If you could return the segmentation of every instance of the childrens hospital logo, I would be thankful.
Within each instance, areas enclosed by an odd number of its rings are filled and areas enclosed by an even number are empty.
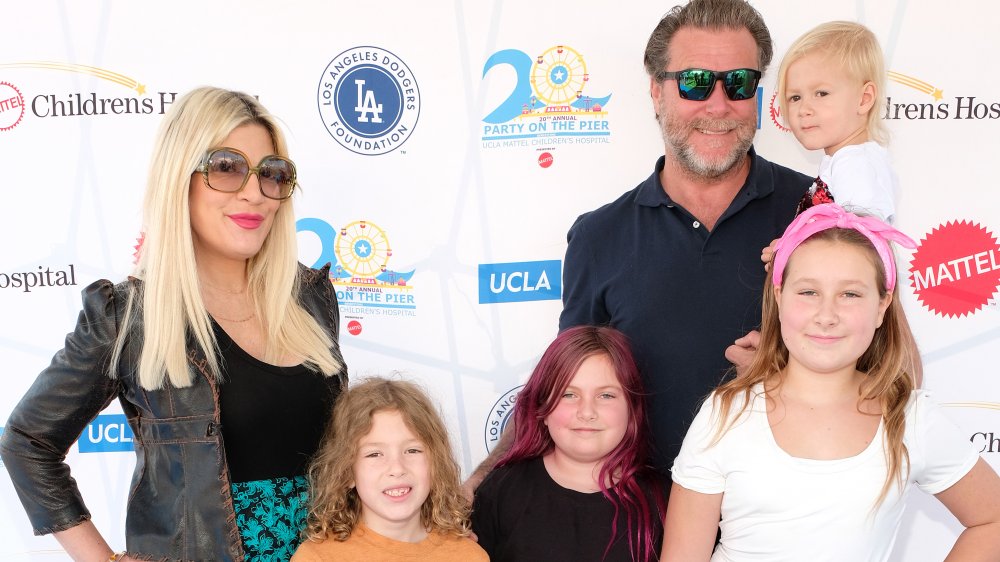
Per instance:
[[[543,145],[608,143],[611,134],[606,107],[612,95],[594,96],[585,91],[591,78],[584,56],[569,46],[559,45],[548,48],[534,57],[520,50],[510,49],[495,52],[486,62],[483,69],[484,80],[494,67],[509,66],[516,72],[516,84],[504,101],[483,118],[482,148],[505,148]]]
[[[949,317],[965,316],[976,312],[989,303],[1000,285],[1000,247],[995,236],[981,225],[963,220],[949,222],[934,229],[921,241],[910,262],[910,282],[915,294],[927,309],[939,315]]]
[[[937,85],[914,76],[894,71],[888,71],[888,79],[890,84],[882,119],[888,121],[905,121],[962,120],[966,121],[995,120],[1000,119],[1000,101],[973,95],[946,97],[943,89]],[[775,127],[784,132],[790,132],[786,120],[782,117],[775,93],[772,97],[769,110],[772,123]],[[968,87],[968,83],[963,83],[962,87]]]
[[[919,78],[891,70],[888,74],[889,81],[906,88],[897,92],[890,91],[887,97],[883,120],[905,120],[912,121],[952,119],[963,120],[993,120],[1000,119],[1000,102],[975,96],[966,95],[946,97],[942,88]],[[971,83],[963,82],[962,87],[967,88]],[[918,97],[911,97],[914,92]]]
[[[347,50],[334,57],[324,70],[318,86],[317,100],[320,116],[329,134],[344,148],[363,155],[378,155],[390,152],[400,147],[412,134],[420,113],[420,92],[411,70],[400,58],[387,50],[371,46],[362,46]]]
[[[28,98],[10,82],[0,80],[0,131],[11,129],[29,112],[34,118],[106,117],[124,115],[143,116],[164,114],[177,97],[177,92],[147,92],[147,87],[136,79],[108,69],[87,65],[54,61],[22,61],[0,63],[0,71],[5,77],[9,73],[19,77],[34,74],[38,71],[88,75],[98,79],[104,84],[95,91],[45,92],[38,93],[46,82],[33,77]],[[109,94],[104,86],[115,84]],[[124,93],[122,88],[130,92]]]
[[[415,271],[402,272],[389,269],[389,262],[393,254],[386,231],[375,224],[365,220],[352,221],[338,230],[322,219],[316,218],[303,218],[296,222],[297,232],[313,232],[319,239],[321,252],[311,267],[321,267],[327,263],[331,263],[330,280],[335,289],[341,312],[348,318],[357,318],[348,315],[365,314],[376,316],[415,316],[417,305],[413,287],[409,283]],[[356,335],[349,324],[348,328],[354,336],[362,333],[360,323],[355,327]]]

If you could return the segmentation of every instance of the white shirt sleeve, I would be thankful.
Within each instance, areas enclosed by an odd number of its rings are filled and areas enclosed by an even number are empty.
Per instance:
[[[877,216],[887,222],[893,222],[895,215],[895,192],[898,181],[889,164],[887,151],[876,144],[870,142],[859,145],[853,145],[840,149],[829,162],[829,167],[821,170],[821,177],[828,185],[836,202],[847,209]]]
[[[912,449],[909,453],[911,458],[911,478],[923,492],[937,494],[951,487],[969,472],[978,461],[979,456],[968,438],[953,421],[948,418],[942,408],[931,399],[930,393],[923,390],[914,391],[912,416],[908,422],[913,435],[908,441]]]
[[[710,447],[716,432],[717,417],[714,413],[713,405],[715,394],[713,393],[703,403],[685,437],[679,455],[675,460],[671,470],[673,482],[693,491],[706,494],[715,494],[724,492],[726,479],[719,464],[718,446]]]

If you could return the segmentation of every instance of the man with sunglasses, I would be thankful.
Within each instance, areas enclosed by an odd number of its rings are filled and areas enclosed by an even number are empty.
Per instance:
[[[629,336],[645,382],[655,466],[666,475],[699,402],[718,384],[733,362],[741,366],[751,359],[757,334],[751,333],[761,318],[760,297],[765,275],[760,250],[780,235],[795,213],[796,203],[812,182],[808,177],[760,158],[751,147],[757,124],[757,85],[772,56],[771,38],[759,13],[743,0],[693,0],[666,13],[650,37],[644,57],[656,118],[662,130],[665,150],[650,177],[612,203],[579,217],[568,233],[560,330],[579,324],[612,325]]]

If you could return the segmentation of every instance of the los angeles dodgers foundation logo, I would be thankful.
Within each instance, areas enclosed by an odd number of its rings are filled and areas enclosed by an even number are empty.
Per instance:
[[[381,155],[397,149],[410,137],[416,125],[420,111],[420,95],[418,86],[409,67],[396,55],[380,47],[362,46],[347,50],[334,57],[324,70],[319,83],[317,96],[319,113],[328,132],[343,147],[361,155]]]
[[[494,449],[499,441],[504,430],[511,419],[518,396],[525,385],[523,384],[510,389],[500,396],[490,411],[485,426],[484,435],[486,448],[488,453]]]

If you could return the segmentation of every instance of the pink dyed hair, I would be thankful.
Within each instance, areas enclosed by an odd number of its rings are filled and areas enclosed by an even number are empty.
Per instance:
[[[497,463],[497,467],[540,457],[552,451],[555,445],[544,423],[545,418],[555,409],[561,396],[584,361],[591,356],[604,355],[610,360],[619,383],[623,389],[629,413],[625,434],[617,446],[606,456],[598,477],[600,491],[615,507],[610,546],[618,535],[616,525],[619,512],[625,510],[629,545],[633,561],[657,559],[656,538],[656,522],[661,523],[665,508],[660,478],[652,473],[647,462],[649,454],[648,427],[645,412],[645,391],[626,336],[612,327],[576,326],[561,332],[547,348],[518,397],[514,412],[515,436],[512,446]],[[636,479],[641,475],[653,486],[654,506],[650,502]],[[613,474],[618,479],[609,489],[606,485]],[[659,521],[653,520],[653,509]]]

